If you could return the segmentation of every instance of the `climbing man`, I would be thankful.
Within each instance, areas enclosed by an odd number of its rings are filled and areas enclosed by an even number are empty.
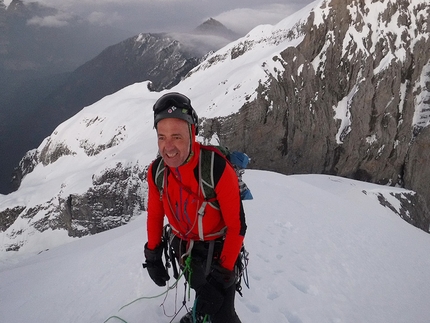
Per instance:
[[[202,158],[204,146],[196,141],[198,130],[198,117],[188,97],[175,91],[161,96],[153,106],[154,116],[154,126],[157,132],[159,157],[151,164],[148,173],[148,195],[147,240],[144,249],[147,269],[150,277],[159,286],[165,286],[170,277],[162,261],[164,216],[167,217],[172,232],[170,242],[182,270],[190,285],[195,291],[196,296],[193,309],[180,320],[181,323],[207,322],[216,323],[241,323],[235,309],[236,275],[235,268],[242,246],[246,230],[245,216],[239,191],[238,178],[234,169],[222,156],[216,153],[210,154],[211,158]],[[212,171],[214,198],[207,199],[203,188],[202,173],[206,171]]]

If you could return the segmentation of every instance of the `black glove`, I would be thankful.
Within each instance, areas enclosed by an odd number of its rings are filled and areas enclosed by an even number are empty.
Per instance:
[[[236,276],[234,270],[229,270],[217,264],[215,264],[211,266],[211,270],[207,278],[207,280],[213,284],[214,285],[218,285],[219,288],[224,290],[230,287],[234,284],[236,280]]]
[[[143,264],[143,268],[147,268],[149,275],[154,282],[159,286],[165,286],[167,282],[170,278],[166,269],[162,262],[162,258],[163,246],[161,245],[153,250],[148,249],[146,242],[144,249],[144,254],[147,262]]]
[[[211,315],[217,313],[220,309],[224,301],[224,291],[235,283],[235,272],[224,268],[218,265],[212,265],[211,270],[207,278],[206,277],[207,282],[199,289],[196,302],[196,311],[202,313]]]

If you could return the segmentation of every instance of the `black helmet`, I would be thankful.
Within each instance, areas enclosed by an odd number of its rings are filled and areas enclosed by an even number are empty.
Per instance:
[[[160,120],[167,118],[176,118],[184,120],[190,124],[195,125],[195,129],[196,135],[198,132],[198,117],[194,109],[192,108],[190,99],[184,95],[177,92],[173,92],[162,95],[156,102],[153,107],[154,115],[154,128]]]

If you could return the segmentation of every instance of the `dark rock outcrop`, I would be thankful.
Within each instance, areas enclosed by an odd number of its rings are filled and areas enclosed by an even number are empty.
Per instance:
[[[39,232],[43,232],[49,229],[54,230],[67,230],[69,237],[80,237],[105,231],[122,225],[128,222],[136,212],[145,208],[146,198],[144,183],[146,179],[147,168],[139,165],[126,165],[118,164],[114,167],[106,170],[97,176],[93,176],[92,185],[85,193],[69,195],[66,199],[59,196],[43,203],[32,207],[18,206],[0,211],[0,232],[5,232],[10,243],[3,247],[8,251],[18,251],[26,242],[20,237],[27,229],[10,229],[17,218],[25,219],[29,225]]]

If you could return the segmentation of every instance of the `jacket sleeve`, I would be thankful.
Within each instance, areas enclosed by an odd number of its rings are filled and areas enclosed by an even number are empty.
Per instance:
[[[160,198],[160,193],[157,187],[153,178],[153,172],[154,162],[149,166],[147,178],[148,186],[148,197],[147,220],[147,228],[148,248],[152,250],[156,248],[161,242],[163,230],[164,220],[164,212],[163,203]]]
[[[227,164],[217,185],[215,190],[223,219],[227,228],[226,235],[220,261],[221,266],[232,271],[241,249],[246,230],[245,216],[240,195],[237,175],[232,167],[228,164]]]

